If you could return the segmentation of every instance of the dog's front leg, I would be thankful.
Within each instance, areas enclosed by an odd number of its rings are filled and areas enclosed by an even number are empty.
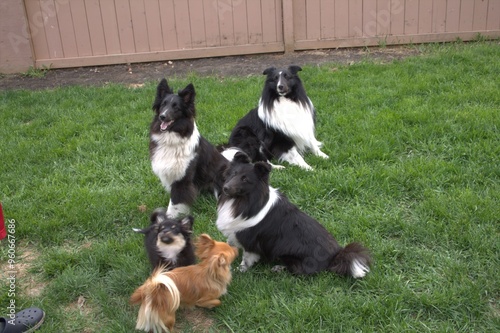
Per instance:
[[[240,272],[245,272],[254,264],[260,260],[260,255],[251,252],[245,251],[244,252],[242,261],[239,267]]]
[[[279,156],[279,161],[283,160],[293,165],[296,165],[304,169],[309,170],[313,170],[311,166],[307,164],[301,154],[297,151],[296,147],[292,147],[291,149]]]
[[[176,218],[182,215],[188,215],[190,212],[190,208],[194,201],[197,193],[196,189],[192,183],[188,181],[182,182],[176,182],[172,184],[171,193],[169,204],[167,210],[167,216],[172,218]]]

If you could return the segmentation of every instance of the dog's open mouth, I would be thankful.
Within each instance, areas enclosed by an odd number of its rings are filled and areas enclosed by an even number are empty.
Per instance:
[[[160,130],[162,131],[166,131],[170,125],[171,126],[174,122],[174,120],[171,120],[167,122],[163,121],[161,122],[160,126]]]

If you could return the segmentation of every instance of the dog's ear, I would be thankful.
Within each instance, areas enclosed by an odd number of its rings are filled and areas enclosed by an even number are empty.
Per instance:
[[[300,71],[302,71],[302,68],[300,66],[294,65],[290,65],[292,66],[289,66],[288,70],[294,75],[295,75]]]
[[[133,231],[137,233],[139,233],[146,234],[149,229],[149,228],[140,229],[138,228],[132,228]]]
[[[160,82],[157,87],[157,91],[155,100],[153,104],[153,110],[158,110],[160,106],[162,101],[166,95],[171,94],[173,93],[172,89],[169,86],[166,79],[165,78],[160,81]]]
[[[263,73],[263,75],[268,75],[273,73],[276,69],[275,67],[270,67],[266,69],[265,69]]]
[[[201,234],[198,239],[195,246],[196,246],[196,256],[201,260],[202,260],[206,259],[209,255],[210,250],[214,247],[214,242],[210,236],[206,234]]]
[[[218,263],[219,267],[223,267],[227,265],[228,264],[228,260],[226,256],[227,255],[221,254],[220,254],[218,258]]]
[[[258,162],[254,164],[255,171],[256,173],[259,178],[260,179],[265,180],[267,181],[269,174],[270,173],[272,168],[268,163],[264,162]]]
[[[233,160],[234,162],[246,164],[251,163],[251,161],[249,157],[246,153],[239,151],[234,156]]]
[[[181,220],[181,223],[182,229],[189,233],[193,233],[193,229],[194,217],[190,216],[187,216]]]
[[[190,104],[194,102],[195,96],[195,89],[192,83],[189,83],[184,89],[179,91],[178,94],[183,100],[186,104]]]
[[[150,217],[151,224],[157,223],[161,223],[163,220],[163,218],[158,218],[159,215],[165,215],[167,211],[168,210],[162,207],[163,208],[158,208],[154,210]]]

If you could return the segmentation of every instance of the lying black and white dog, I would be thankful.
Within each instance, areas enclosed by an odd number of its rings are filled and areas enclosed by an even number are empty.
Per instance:
[[[153,105],[154,117],[150,127],[150,157],[153,171],[160,179],[164,187],[170,194],[170,200],[166,214],[171,217],[176,217],[182,214],[188,214],[195,199],[201,190],[208,190],[219,194],[222,184],[222,174],[228,163],[227,159],[222,156],[213,145],[200,135],[195,122],[195,89],[191,83],[175,95],[164,78],[157,87],[156,97]]]
[[[240,270],[245,271],[262,258],[268,261],[281,261],[290,272],[296,274],[311,274],[326,270],[342,275],[357,278],[364,277],[370,269],[371,259],[368,250],[358,243],[351,243],[344,248],[340,246],[332,235],[316,220],[297,208],[281,193],[269,185],[269,175],[271,168],[266,162],[260,162],[252,163],[246,154],[240,152],[235,154],[234,158],[225,174],[225,182],[218,203],[217,227],[228,238],[228,242],[244,250],[243,259],[240,265]],[[283,266],[275,266],[276,270]]]
[[[239,121],[232,131],[229,141],[229,147],[238,147],[244,151],[251,157],[253,162],[263,160],[262,155],[269,160],[274,157],[281,161],[286,161],[291,164],[297,165],[305,169],[312,169],[305,161],[302,155],[309,150],[314,154],[323,158],[329,157],[320,150],[322,143],[315,139],[315,110],[311,101],[308,97],[301,81],[297,73],[302,70],[300,66],[291,66],[285,69],[268,68],[262,73],[267,76],[258,107],[252,110]],[[257,143],[246,141],[246,136],[253,139],[255,135],[258,139]],[[259,158],[253,158],[256,153]],[[252,135],[247,135],[250,130]]]
[[[141,229],[133,228],[134,231],[145,235],[144,246],[153,270],[158,267],[163,266],[169,269],[177,267],[186,266],[195,264],[195,259],[194,248],[191,239],[194,219],[191,215],[181,219],[172,219],[167,216],[167,209],[163,208],[157,208],[150,217],[151,223],[147,228]]]

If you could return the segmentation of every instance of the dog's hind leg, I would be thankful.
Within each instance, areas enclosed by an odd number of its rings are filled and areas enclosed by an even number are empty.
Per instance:
[[[207,299],[201,298],[203,299],[198,300],[195,305],[199,307],[207,308],[211,309],[212,308],[220,305],[221,303],[222,302],[218,299]]]
[[[239,267],[240,272],[245,272],[254,264],[260,260],[260,255],[252,252],[245,251],[243,254],[243,258],[241,263]]]

